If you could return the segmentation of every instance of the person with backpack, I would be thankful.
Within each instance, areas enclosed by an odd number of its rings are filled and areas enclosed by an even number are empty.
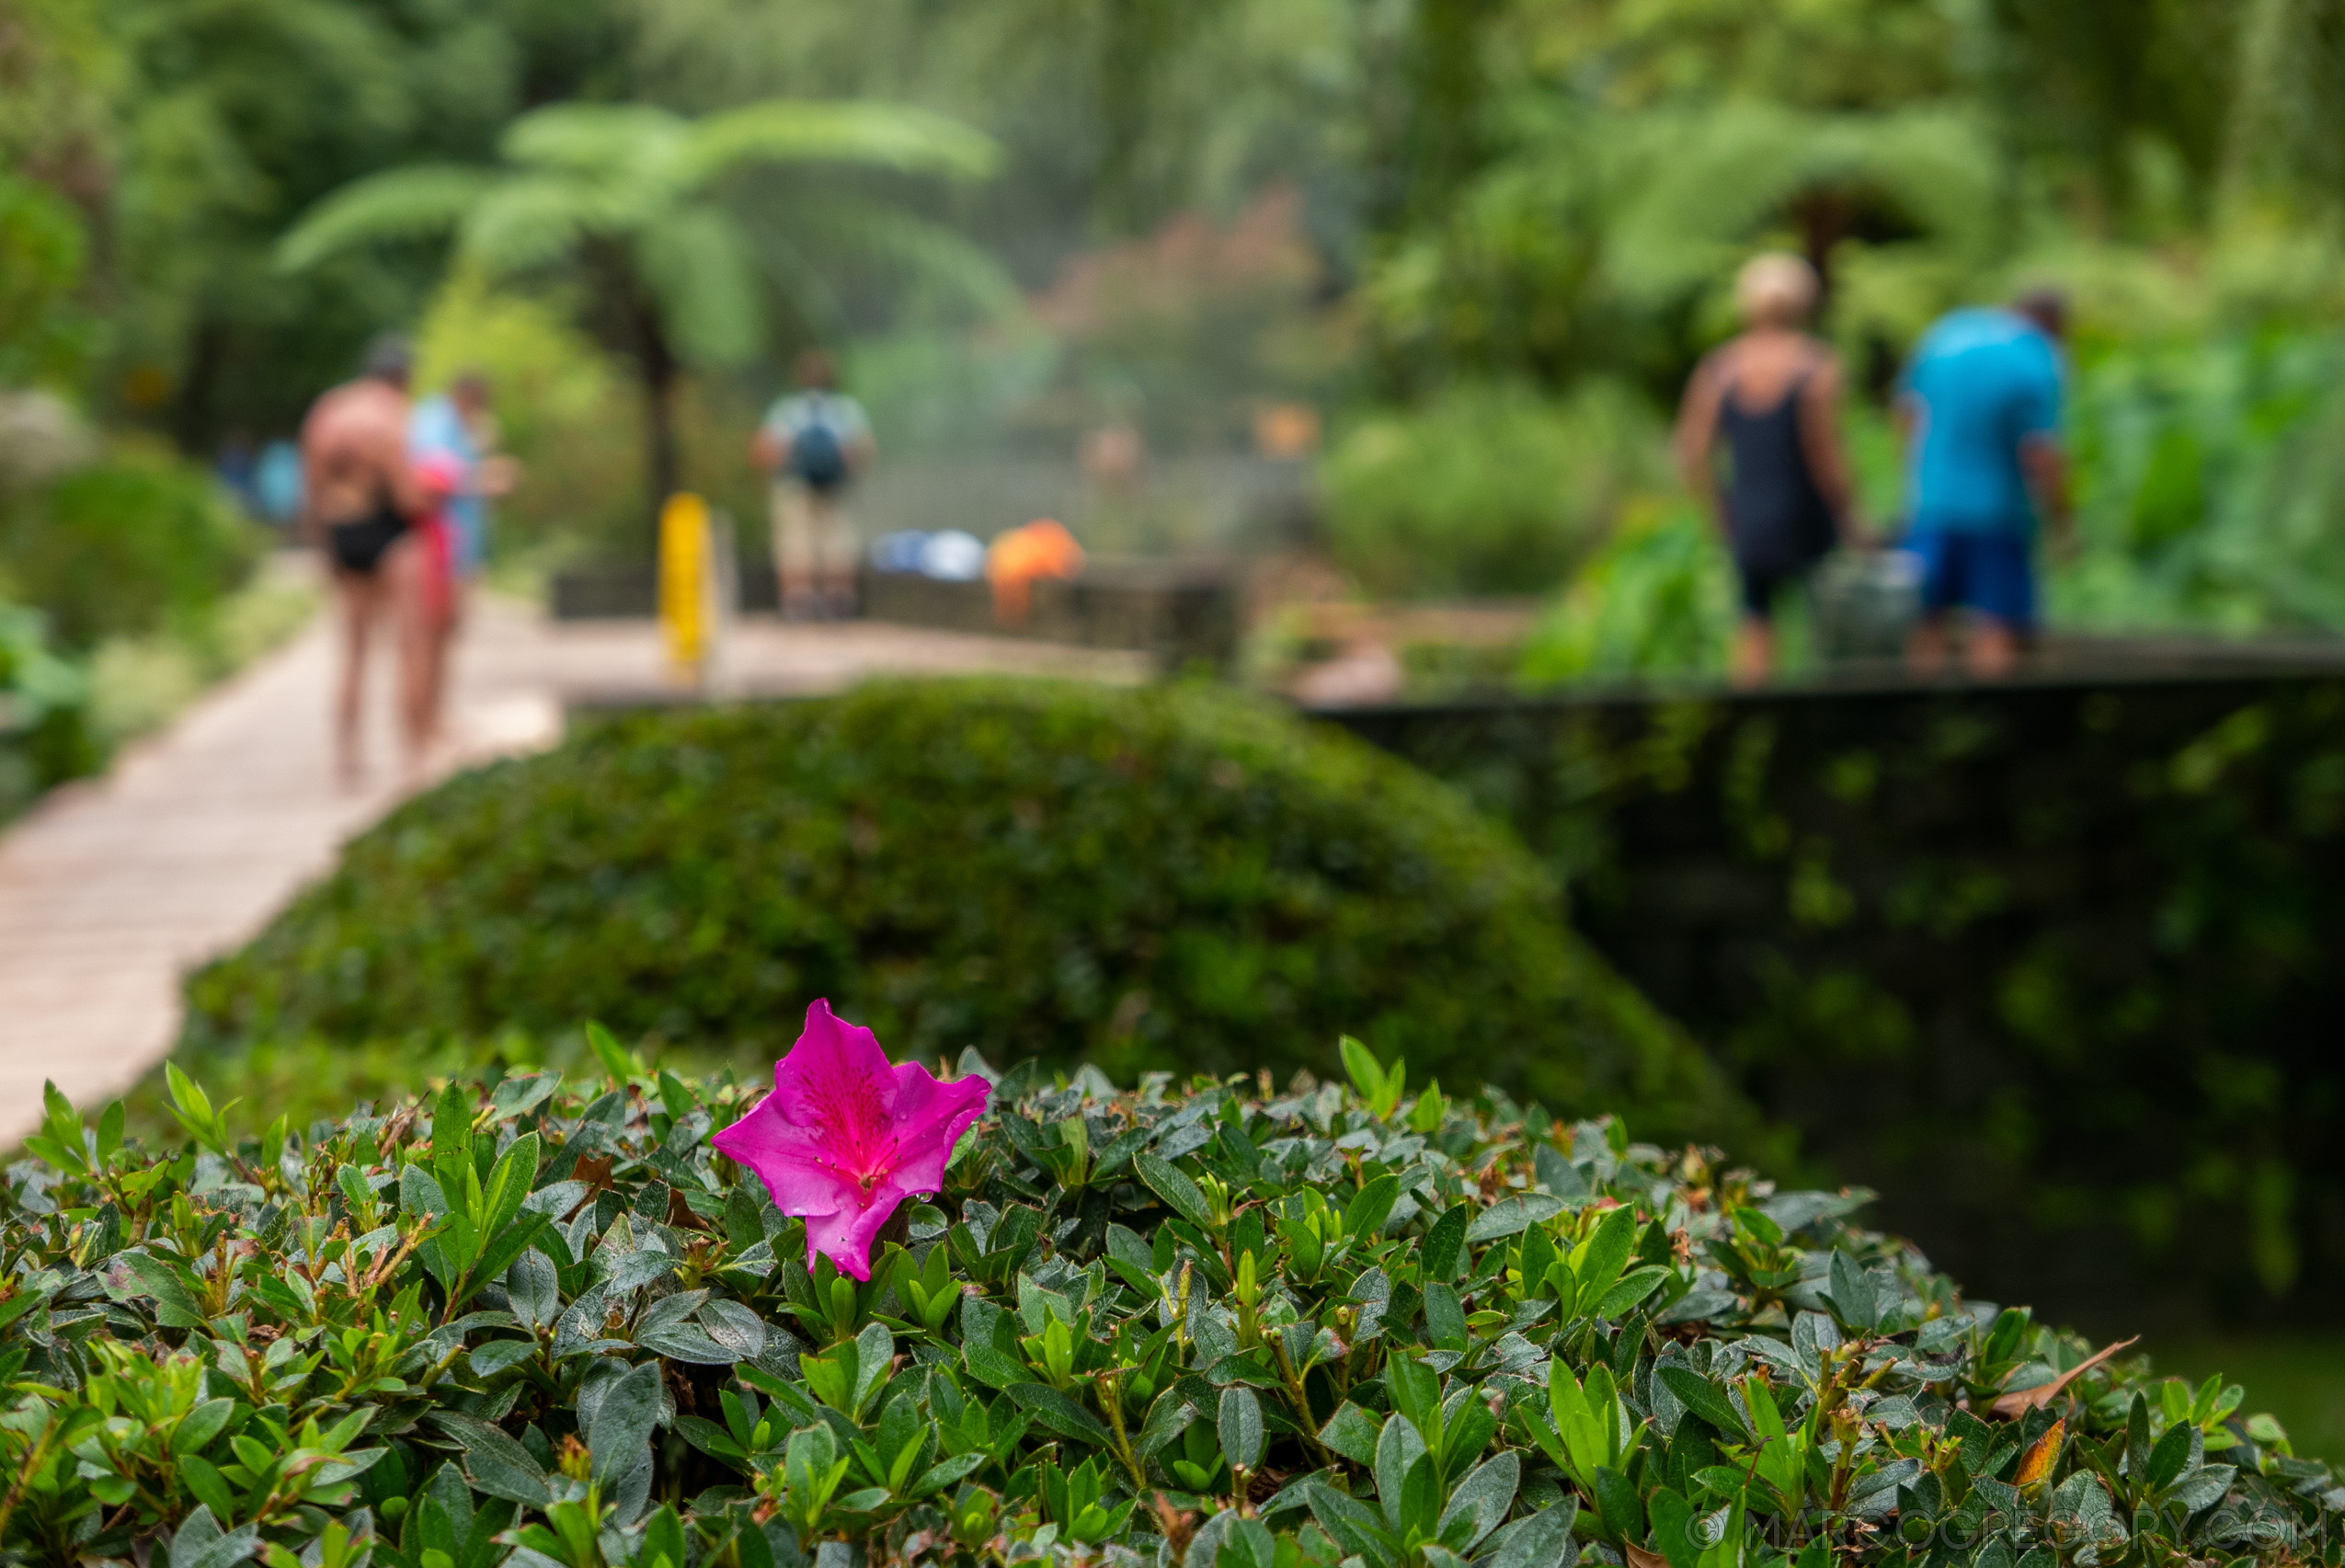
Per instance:
[[[752,442],[752,461],[773,476],[772,526],[784,618],[804,620],[852,613],[858,543],[842,502],[852,480],[866,470],[877,452],[867,418],[858,401],[837,391],[837,366],[831,355],[818,349],[801,353],[794,366],[795,391],[773,403]]]

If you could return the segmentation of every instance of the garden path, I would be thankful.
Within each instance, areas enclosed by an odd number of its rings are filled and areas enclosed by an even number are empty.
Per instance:
[[[364,788],[337,790],[331,776],[325,720],[334,668],[329,629],[323,620],[202,700],[162,734],[130,750],[104,777],[61,788],[0,837],[0,1150],[39,1124],[44,1079],[86,1107],[126,1089],[166,1054],[180,1027],[179,986],[184,971],[248,938],[304,883],[329,867],[340,843],[387,812],[406,793],[382,761],[391,756],[387,730],[368,737],[378,767]],[[669,692],[655,630],[646,623],[553,623],[511,601],[482,600],[457,661],[452,696],[452,768],[551,745],[570,703],[644,700]],[[808,627],[748,621],[734,629],[725,658],[723,690],[742,696],[833,690],[871,673],[1005,670],[1130,681],[1146,676],[1144,658],[864,623]],[[378,720],[389,706],[381,689],[369,694]]]

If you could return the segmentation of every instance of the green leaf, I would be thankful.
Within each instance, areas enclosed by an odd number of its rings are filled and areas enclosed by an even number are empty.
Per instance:
[[[1379,1435],[1373,1469],[1376,1479],[1378,1500],[1389,1527],[1397,1533],[1405,1528],[1401,1510],[1407,1479],[1426,1455],[1426,1445],[1416,1425],[1404,1416],[1396,1413],[1386,1420]]]
[[[1453,1288],[1446,1284],[1429,1281],[1424,1288],[1424,1310],[1427,1332],[1434,1345],[1442,1348],[1461,1350],[1467,1347],[1470,1338],[1468,1324],[1460,1299]]]
[[[1728,1438],[1741,1440],[1751,1436],[1747,1427],[1724,1392],[1714,1382],[1688,1368],[1677,1365],[1665,1365],[1656,1368],[1656,1373],[1679,1402]]]
[[[1594,1480],[1597,1512],[1607,1531],[1622,1539],[1631,1541],[1642,1539],[1644,1532],[1643,1510],[1636,1489],[1628,1479],[1610,1467],[1599,1467],[1595,1473]]]
[[[157,1299],[157,1322],[166,1327],[198,1329],[204,1327],[206,1321],[193,1297],[189,1293],[171,1266],[159,1258],[134,1253],[124,1255],[122,1261],[145,1293]]]
[[[178,1422],[170,1437],[170,1450],[176,1456],[185,1456],[200,1452],[223,1430],[234,1409],[234,1402],[227,1398],[216,1398],[199,1404]]]
[[[1210,1213],[1202,1192],[1191,1179],[1171,1163],[1151,1151],[1143,1151],[1135,1156],[1135,1165],[1146,1185],[1174,1211],[1192,1224],[1205,1230],[1210,1223]]]
[[[1469,1551],[1503,1524],[1515,1498],[1520,1478],[1520,1457],[1507,1450],[1491,1459],[1468,1474],[1455,1488],[1439,1519],[1439,1533],[1444,1543],[1459,1551]],[[1460,1520],[1469,1521],[1461,1536],[1452,1537],[1452,1525]]]
[[[983,1451],[976,1451],[941,1461],[930,1467],[907,1488],[903,1494],[906,1500],[916,1500],[940,1491],[967,1478],[989,1462],[990,1456]]]
[[[1363,1466],[1373,1466],[1379,1432],[1374,1417],[1356,1403],[1345,1400],[1319,1432],[1320,1441],[1331,1450]]]
[[[1375,1512],[1362,1503],[1323,1483],[1313,1483],[1305,1495],[1313,1517],[1347,1554],[1358,1556],[1372,1568],[1392,1568],[1397,1557],[1394,1542]]]
[[[1518,1234],[1531,1226],[1563,1213],[1568,1206],[1560,1198],[1541,1194],[1520,1194],[1500,1200],[1473,1219],[1463,1239],[1470,1244],[1479,1244]]]
[[[178,1459],[177,1473],[201,1506],[210,1509],[214,1516],[233,1517],[235,1512],[234,1494],[217,1469],[201,1457],[190,1453]]]
[[[1502,1528],[1489,1541],[1485,1553],[1478,1561],[1481,1568],[1569,1568],[1573,1558],[1573,1533],[1578,1512],[1575,1503],[1568,1498]]]
[[[2178,1424],[2168,1429],[2150,1451],[2144,1474],[2148,1489],[2153,1493],[2162,1492],[2179,1477],[2189,1463],[2192,1427]]]
[[[1829,1296],[1836,1315],[1845,1325],[1856,1330],[1870,1332],[1879,1322],[1879,1311],[1870,1277],[1846,1252],[1836,1249],[1831,1258]]]
[[[1043,1425],[1065,1436],[1103,1448],[1113,1448],[1113,1436],[1099,1419],[1063,1392],[1044,1384],[1026,1382],[1011,1385],[1004,1391],[1010,1399],[1024,1409],[1031,1410]]]
[[[1402,1483],[1397,1528],[1406,1537],[1426,1539],[1436,1534],[1443,1504],[1443,1494],[1438,1468],[1432,1455],[1422,1455],[1411,1464]]]
[[[1347,1206],[1344,1217],[1344,1232],[1348,1237],[1372,1239],[1381,1231],[1398,1200],[1400,1190],[1399,1176],[1388,1173],[1365,1185]]]
[[[1251,1389],[1235,1385],[1224,1391],[1220,1399],[1217,1428],[1224,1458],[1233,1470],[1241,1469],[1251,1471],[1259,1466],[1266,1442],[1261,1405]]]
[[[587,1041],[607,1072],[616,1083],[623,1086],[634,1073],[635,1065],[629,1055],[607,1029],[598,1023],[589,1022],[585,1030]]]
[[[1348,1076],[1357,1095],[1373,1108],[1379,1103],[1384,1090],[1386,1078],[1384,1070],[1372,1053],[1358,1039],[1344,1035],[1339,1041],[1339,1050]]]
[[[1135,1446],[1136,1454],[1144,1459],[1152,1456],[1184,1431],[1196,1419],[1197,1412],[1194,1404],[1177,1384],[1157,1396],[1150,1406]]]
[[[663,1505],[646,1524],[643,1538],[635,1560],[640,1568],[659,1568],[663,1562],[669,1568],[690,1568],[682,1525],[671,1505]]]
[[[1662,1265],[1647,1265],[1631,1272],[1614,1284],[1596,1305],[1590,1315],[1602,1319],[1615,1319],[1635,1307],[1668,1278],[1671,1271]]]
[[[1573,1271],[1576,1281],[1575,1299],[1570,1310],[1573,1316],[1593,1315],[1597,1305],[1617,1280],[1634,1250],[1638,1227],[1633,1211],[1625,1206],[1607,1210],[1588,1239],[1573,1250]]]
[[[169,1554],[170,1568],[232,1568],[257,1554],[260,1549],[257,1523],[250,1523],[223,1533],[209,1505],[204,1504],[188,1516],[171,1540]]]
[[[640,1459],[660,1413],[660,1367],[655,1360],[635,1366],[613,1382],[605,1393],[588,1429],[590,1471],[594,1480],[608,1484],[635,1465]]]
[[[465,1472],[472,1485],[486,1495],[543,1509],[551,1500],[549,1480],[543,1467],[518,1441],[493,1425],[456,1412],[434,1412],[430,1420],[463,1446]],[[621,1391],[614,1388],[605,1399],[604,1411]],[[657,1382],[653,1386],[655,1413],[657,1407]],[[601,1426],[601,1412],[598,1412],[598,1430]]]
[[[1432,1226],[1420,1253],[1421,1276],[1426,1281],[1454,1281],[1464,1255],[1468,1228],[1473,1217],[1470,1205],[1461,1203],[1447,1208]]]
[[[2213,1505],[2225,1496],[2236,1474],[2236,1468],[2229,1465],[2210,1464],[2200,1466],[2185,1473],[2164,1493],[2161,1502],[2180,1505],[2187,1513],[2194,1513]]]

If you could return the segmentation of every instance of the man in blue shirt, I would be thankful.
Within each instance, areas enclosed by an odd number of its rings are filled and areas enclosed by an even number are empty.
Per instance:
[[[2007,677],[2037,622],[2032,549],[2040,516],[2063,532],[2067,525],[2065,464],[2060,437],[2065,372],[2060,346],[2067,317],[2065,296],[2047,291],[2027,294],[2010,310],[1970,309],[1947,315],[1927,333],[1901,380],[1897,415],[1908,446],[1909,547],[1923,561],[1923,615],[1908,651],[1917,672],[1935,675],[1945,668],[1950,612],[1967,612],[1962,648],[1970,673],[1982,680]]]

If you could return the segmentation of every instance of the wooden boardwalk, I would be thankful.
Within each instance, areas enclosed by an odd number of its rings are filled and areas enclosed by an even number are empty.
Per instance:
[[[63,788],[0,836],[0,1150],[39,1123],[42,1081],[50,1080],[87,1109],[132,1085],[167,1052],[180,1029],[179,988],[184,972],[250,937],[303,885],[329,867],[340,843],[377,819],[400,799],[378,686],[370,750],[375,768],[365,787],[344,791],[332,780],[326,719],[334,666],[327,626],[321,622],[200,702],[164,734],[133,749],[103,778]],[[669,691],[653,628],[635,623],[552,624],[510,601],[481,601],[458,657],[451,708],[459,766],[543,747],[557,739],[566,704]],[[751,622],[738,627],[726,652],[725,687],[742,695],[821,692],[877,673],[1015,671],[1125,681],[1146,675],[1139,658],[863,623],[806,627]]]

